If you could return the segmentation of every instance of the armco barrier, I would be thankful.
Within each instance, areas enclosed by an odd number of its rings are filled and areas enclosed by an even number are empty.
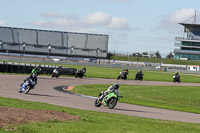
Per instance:
[[[7,73],[31,73],[32,69],[38,64],[32,64],[18,63],[4,62],[0,62],[0,72]],[[41,72],[39,73],[44,74],[52,74],[53,70],[57,67],[56,66],[42,65],[39,67],[41,68]],[[62,70],[61,74],[64,75],[75,75],[75,72],[78,70],[74,68],[64,68],[66,67],[62,68]]]

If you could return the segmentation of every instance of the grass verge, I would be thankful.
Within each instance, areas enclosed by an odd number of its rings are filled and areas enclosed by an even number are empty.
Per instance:
[[[70,121],[62,122],[55,120],[50,120],[46,122],[40,123],[42,122],[34,122],[21,125],[17,126],[12,124],[10,127],[0,128],[0,132],[4,132],[9,133],[7,132],[28,133],[34,133],[38,132],[43,133],[68,132],[81,133],[81,132],[94,133],[100,133],[104,132],[115,133],[122,133],[120,132],[126,133],[130,132],[139,133],[161,133],[159,132],[166,133],[172,132],[181,133],[185,133],[189,132],[191,133],[195,133],[200,131],[200,124],[187,123],[168,121],[141,118],[137,117],[132,117],[123,115],[106,113],[91,111],[75,109],[64,107],[47,104],[43,103],[24,101],[15,99],[11,99],[0,97],[0,106],[4,106],[20,108],[24,108],[36,110],[52,110],[64,112],[67,112],[68,114],[77,115],[81,118],[79,121]]]
[[[105,67],[97,66],[86,66],[87,70],[86,75],[86,77],[91,78],[102,78],[113,79],[117,79],[122,68]],[[163,81],[172,82],[174,73],[170,72],[151,71],[147,70],[143,70],[144,76],[144,80],[151,81]],[[200,75],[198,74],[182,74],[182,73],[180,74],[181,78],[181,82],[185,82],[200,83],[199,77]],[[135,76],[138,71],[138,69],[129,69],[129,74],[128,79],[132,79],[131,80],[135,79]],[[72,65],[62,64],[62,66],[70,68],[75,68],[78,70],[79,70],[84,66],[82,65]],[[48,65],[59,65],[57,64],[53,64],[41,63],[39,64]],[[63,76],[71,77],[71,75],[60,75]],[[46,75],[49,76],[51,75]]]
[[[180,86],[151,86],[131,85],[121,85],[119,90],[120,92],[120,96],[121,94],[124,98],[120,99],[120,102],[124,102],[125,103],[141,105],[154,107],[168,109],[182,111],[187,112],[200,113],[200,87],[198,86],[186,86],[188,87]],[[97,97],[100,92],[107,89],[110,85],[79,85],[81,86],[76,86],[72,91],[71,89],[72,92],[91,96],[95,96]]]

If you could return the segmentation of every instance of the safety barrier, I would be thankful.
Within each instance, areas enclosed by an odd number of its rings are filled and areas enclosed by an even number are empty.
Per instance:
[[[40,74],[52,74],[53,71],[56,67],[57,69],[57,66],[47,65],[32,64],[26,63],[20,63],[8,62],[2,61],[4,62],[0,62],[0,72],[7,73],[31,73],[32,69],[37,66],[40,66],[41,69]],[[63,67],[62,70],[61,74],[64,75],[75,75],[75,72],[78,70],[74,68],[69,68]]]

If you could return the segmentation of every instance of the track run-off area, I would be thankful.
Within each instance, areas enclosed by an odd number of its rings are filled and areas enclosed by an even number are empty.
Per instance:
[[[57,79],[49,76],[38,76],[38,83],[33,90],[30,91],[29,94],[19,93],[18,91],[20,83],[25,79],[26,79],[27,75],[8,75],[0,74],[0,97],[14,98],[29,101],[41,102],[56,105],[74,108],[89,110],[103,112],[113,113],[140,117],[167,120],[183,122],[196,123],[200,123],[200,114],[197,114],[177,111],[148,107],[135,105],[123,103],[118,102],[118,103],[114,109],[109,109],[102,106],[98,108],[94,106],[94,98],[85,97],[71,94],[60,91],[53,89],[58,86],[73,86],[77,85],[96,84],[112,84],[118,81],[120,84],[133,85],[148,85],[171,86],[200,86],[200,83],[174,83],[170,82],[150,81],[144,81],[126,80],[108,79],[90,78],[76,79],[73,77],[61,77]]]

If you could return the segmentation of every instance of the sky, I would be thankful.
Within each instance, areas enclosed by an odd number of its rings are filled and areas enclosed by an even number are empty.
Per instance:
[[[108,51],[112,53],[132,54],[138,52],[154,52],[159,51],[163,57],[173,51],[176,47],[174,45],[175,41],[175,37],[183,37],[183,26],[177,24],[182,22],[191,23],[196,10],[197,15],[197,23],[200,23],[200,0],[0,0],[1,5],[0,12],[0,26],[4,26],[22,28],[53,30],[72,32],[103,34],[109,35]]]

